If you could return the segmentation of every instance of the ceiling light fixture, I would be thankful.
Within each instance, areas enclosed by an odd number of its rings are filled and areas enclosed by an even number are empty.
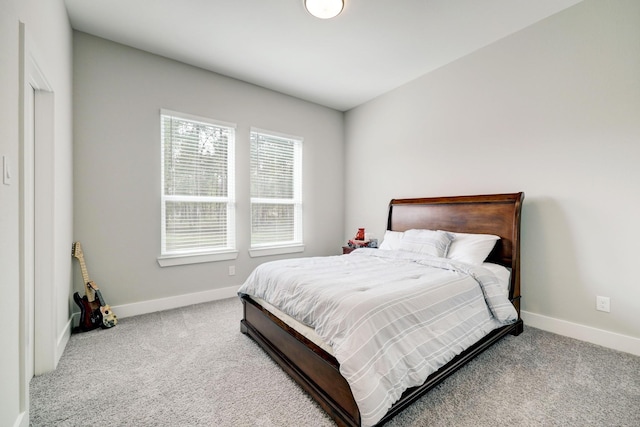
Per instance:
[[[318,18],[323,19],[327,19],[332,18],[340,14],[343,9],[344,5],[344,0],[304,0],[305,7],[310,14]]]

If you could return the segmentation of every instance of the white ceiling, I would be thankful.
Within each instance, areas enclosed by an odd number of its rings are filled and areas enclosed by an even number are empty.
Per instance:
[[[575,4],[583,0],[345,0],[345,8],[339,16],[330,20],[317,19],[306,12],[302,0],[65,0],[72,27],[78,30],[336,109],[346,111],[401,85]]]

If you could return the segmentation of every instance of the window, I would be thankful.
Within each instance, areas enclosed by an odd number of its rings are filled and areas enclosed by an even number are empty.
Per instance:
[[[251,191],[251,256],[303,251],[302,226],[302,139],[256,129],[252,129],[250,155]]]
[[[161,266],[235,258],[237,254],[235,244],[235,204],[234,171],[235,125],[210,120],[185,114],[161,110],[162,166],[162,207],[161,254],[159,261]]]

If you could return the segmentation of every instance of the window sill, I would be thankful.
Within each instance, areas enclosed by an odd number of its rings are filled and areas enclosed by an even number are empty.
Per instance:
[[[249,249],[249,253],[251,257],[258,257],[284,254],[293,253],[303,252],[306,246],[303,245],[294,245],[290,246],[273,247],[257,248]]]
[[[230,251],[228,252],[212,253],[192,255],[161,256],[157,258],[158,264],[162,267],[166,267],[191,264],[211,262],[230,260],[238,259],[238,251]]]

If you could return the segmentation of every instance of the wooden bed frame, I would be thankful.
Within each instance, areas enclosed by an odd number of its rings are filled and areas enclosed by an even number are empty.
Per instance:
[[[523,330],[523,323],[520,317],[520,215],[524,192],[510,194],[404,199],[392,199],[389,205],[387,230],[404,231],[411,229],[421,229],[444,230],[468,233],[493,234],[501,237],[487,260],[511,268],[510,299],[518,313],[518,322],[495,330],[427,378],[423,385],[406,390],[402,396],[390,409],[378,425],[386,422],[494,343],[508,334],[519,335]],[[287,325],[247,296],[243,296],[244,317],[241,321],[241,331],[252,338],[304,389],[310,394],[339,426],[360,426],[360,414],[348,384],[339,371],[339,364],[336,359]]]

